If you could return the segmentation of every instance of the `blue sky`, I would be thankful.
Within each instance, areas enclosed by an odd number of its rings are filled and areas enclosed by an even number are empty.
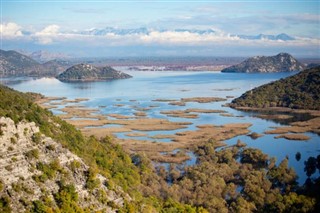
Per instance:
[[[320,57],[319,43],[320,37],[320,1],[192,1],[81,1],[75,1],[71,0],[63,1],[36,0],[32,1],[22,0],[18,1],[12,0],[1,0],[1,32],[2,40],[1,49],[24,49],[32,51],[41,49],[58,52],[64,52],[77,56],[106,56],[175,55],[189,55],[238,56],[264,54],[268,55],[286,51],[306,57]],[[118,29],[135,29],[143,27],[147,29],[148,33],[128,34],[124,35],[110,32],[102,35],[83,33],[93,29],[103,29],[107,27]],[[265,39],[251,41],[237,37],[239,35],[257,35],[261,34],[276,35],[284,33],[295,39],[290,41],[277,41]],[[191,30],[210,30],[215,32],[203,35]],[[176,32],[177,29],[190,30],[183,32]]]

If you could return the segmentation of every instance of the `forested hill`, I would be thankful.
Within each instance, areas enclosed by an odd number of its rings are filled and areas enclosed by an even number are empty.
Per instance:
[[[234,99],[230,105],[232,107],[259,107],[257,108],[266,107],[287,107],[295,109],[305,109],[320,110],[320,66],[305,70],[293,76],[270,83],[259,87],[252,90],[248,91],[238,98]]]
[[[58,76],[57,77],[60,81],[71,82],[92,81],[103,81],[108,80],[123,79],[129,78],[133,77],[129,75],[120,71],[118,71],[109,66],[101,67],[97,67],[87,64],[79,64],[73,66],[69,68]]]
[[[244,73],[259,72],[281,72],[298,71],[302,71],[305,67],[305,65],[304,65],[287,53],[279,53],[278,55],[272,56],[258,56],[252,57],[247,59],[241,63],[224,69],[220,72],[232,72],[239,73],[246,72]]]

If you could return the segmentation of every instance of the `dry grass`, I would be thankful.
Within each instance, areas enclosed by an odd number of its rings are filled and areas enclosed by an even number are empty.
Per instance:
[[[114,104],[113,106],[117,107],[121,107],[125,105],[123,104]]]
[[[148,115],[144,112],[138,111],[139,112],[135,112],[134,114],[135,116],[144,117]]]
[[[285,126],[283,127],[276,127],[276,128],[272,130],[268,130],[263,133],[268,134],[283,134],[291,132],[294,133],[302,133],[311,131],[311,128],[306,127],[290,126]]]
[[[229,113],[220,113],[220,116],[227,117],[235,117],[233,114]]]
[[[133,133],[129,133],[125,134],[126,136],[131,137],[143,137],[148,136],[148,135],[144,133],[135,132]]]
[[[122,132],[129,132],[132,130],[124,127],[109,127],[107,128],[85,128],[81,129],[81,131],[84,135],[89,136],[93,135],[98,138],[102,138],[108,135],[112,135],[113,133]]]
[[[196,114],[191,114],[183,110],[174,110],[170,111],[162,111],[159,113],[164,114],[170,117],[175,117],[186,118],[193,119],[198,118],[198,115]]]
[[[193,119],[198,118],[198,115],[196,114],[191,114],[194,113],[217,113],[226,112],[222,110],[220,110],[204,109],[192,108],[190,109],[182,110],[178,110],[162,111],[159,113],[172,117],[190,118]]]
[[[172,99],[155,99],[151,101],[158,102],[174,102],[178,100]]]
[[[184,106],[187,105],[185,104],[187,103],[179,101],[175,101],[173,102],[169,102],[169,105]]]
[[[107,116],[112,117],[118,119],[128,119],[137,118],[134,116],[129,116],[118,114],[107,114]]]
[[[157,139],[172,139],[176,136],[174,135],[168,135],[162,134],[158,134],[153,136],[150,138]]]
[[[309,136],[302,134],[283,134],[273,137],[277,139],[280,138],[284,138],[290,140],[309,140],[310,138]]]
[[[132,139],[115,139],[120,144],[126,149],[132,152],[143,152],[152,159],[162,161],[169,162],[173,162],[175,161],[173,156],[159,156],[154,153],[165,152],[171,152],[176,149],[186,149],[192,146],[196,145],[200,145],[210,140],[216,141],[216,148],[224,145],[223,141],[236,136],[241,135],[248,134],[249,132],[248,127],[252,125],[244,122],[239,124],[233,124],[220,126],[208,125],[202,125],[197,127],[200,129],[193,131],[188,131],[180,132],[174,135],[160,135],[152,137],[154,138],[170,138],[175,142],[169,143],[165,143],[153,141],[144,141]]]
[[[190,102],[205,103],[216,102],[225,101],[228,99],[217,97],[195,97],[191,98],[182,98],[181,101],[184,102]]]
[[[185,112],[190,113],[190,112],[199,113],[223,113],[227,111],[221,110],[207,109],[191,108],[190,109],[186,109]]]
[[[248,136],[252,138],[252,139],[256,139],[263,136],[263,134],[255,133],[257,132],[253,132],[247,135]]]

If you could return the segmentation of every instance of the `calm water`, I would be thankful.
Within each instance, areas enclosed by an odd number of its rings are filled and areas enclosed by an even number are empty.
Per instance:
[[[31,79],[1,79],[1,82],[17,90],[26,92],[26,91],[42,93],[47,96],[63,96],[69,99],[82,98],[89,98],[90,100],[80,104],[93,108],[99,109],[101,114],[107,114],[116,113],[126,115],[132,115],[136,112],[135,108],[145,108],[151,106],[157,106],[146,111],[148,117],[159,118],[166,118],[172,121],[189,121],[194,123],[186,129],[170,131],[163,131],[143,132],[149,135],[146,137],[139,137],[136,139],[146,139],[156,141],[148,137],[158,134],[172,134],[180,131],[193,130],[200,124],[213,124],[218,125],[227,123],[244,122],[252,123],[250,130],[258,133],[262,133],[274,126],[282,126],[278,123],[273,121],[252,117],[252,113],[247,113],[220,106],[229,102],[233,99],[228,97],[228,101],[211,103],[186,103],[186,106],[174,106],[170,105],[166,102],[156,102],[151,100],[158,99],[173,99],[178,100],[185,97],[220,97],[233,96],[237,97],[246,91],[253,88],[272,81],[292,75],[288,73],[246,74],[223,73],[217,72],[128,72],[134,78],[107,82],[77,83],[63,83],[53,78]],[[265,135],[262,137],[254,140],[247,136],[240,136],[225,141],[229,145],[234,145],[239,138],[249,145],[248,146],[261,149],[264,153],[277,158],[278,163],[286,157],[289,157],[289,163],[296,171],[299,177],[299,182],[304,183],[306,176],[303,171],[304,167],[304,162],[311,156],[315,157],[320,154],[320,138],[317,134],[306,133],[311,139],[307,141],[291,141],[284,139],[273,139],[274,135]],[[221,109],[240,117],[223,117],[216,113],[210,114],[200,114],[198,119],[172,118],[161,114],[160,111],[169,110],[182,110],[188,108]],[[300,162],[295,159],[295,155],[299,151],[301,154]],[[116,137],[125,138],[125,133],[118,133]],[[162,139],[157,141],[168,143],[170,139]],[[193,164],[195,161],[193,157],[187,164]],[[60,113],[59,109],[54,109],[53,112],[57,114]],[[124,105],[120,107],[114,106],[118,104]],[[194,156],[190,152],[189,156]]]

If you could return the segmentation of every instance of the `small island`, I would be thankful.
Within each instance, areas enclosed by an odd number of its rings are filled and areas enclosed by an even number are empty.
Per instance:
[[[291,54],[285,53],[279,53],[278,55],[272,56],[266,57],[268,56],[257,56],[249,58],[239,64],[228,67],[220,71],[222,72],[237,73],[250,73],[259,72],[263,73],[272,72],[284,72],[297,71],[301,71],[305,69],[305,65],[301,63],[290,55]]]
[[[78,64],[71,67],[56,77],[58,79],[63,82],[80,82],[101,81],[106,81],[120,79],[125,79],[133,77],[121,71],[118,71],[109,66],[101,67],[97,67],[87,64],[85,64],[81,63],[83,64]]]

